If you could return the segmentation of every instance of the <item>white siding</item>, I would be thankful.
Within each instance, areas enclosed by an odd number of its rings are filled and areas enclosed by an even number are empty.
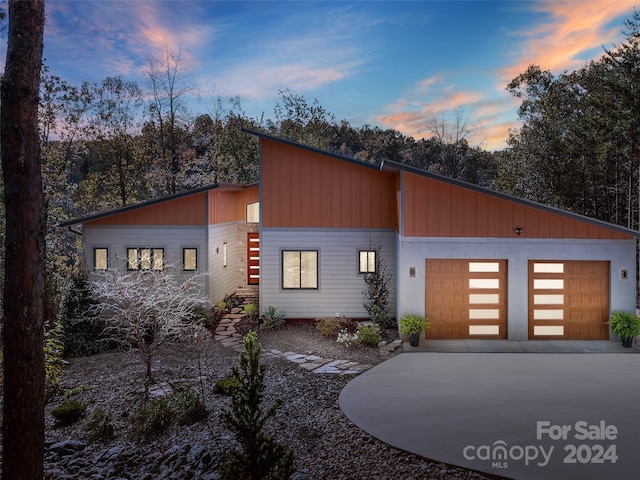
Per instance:
[[[108,248],[109,261],[109,268],[117,268],[124,272],[126,268],[126,252],[128,247],[152,247],[164,249],[166,270],[175,276],[176,280],[181,282],[197,273],[206,273],[207,258],[206,239],[206,227],[164,226],[96,226],[84,225],[83,230],[83,239],[85,254],[85,272],[90,273],[93,267],[93,248]],[[182,247],[194,247],[198,249],[198,272],[183,272],[182,267]],[[203,284],[207,279],[203,278]]]
[[[525,239],[422,238],[401,237],[399,241],[398,289],[399,293],[397,318],[407,313],[424,315],[425,307],[425,258],[498,259],[508,259],[508,335],[510,340],[528,340],[528,261],[532,259],[539,260],[597,260],[610,261],[610,309],[635,311],[635,240]],[[625,268],[628,272],[628,279],[623,279],[620,272]],[[410,276],[411,268],[415,268],[415,277]]]
[[[224,223],[224,224],[209,225],[209,269],[210,273],[209,288],[209,297],[212,302],[217,302],[234,293],[238,286],[238,271],[239,267],[238,262],[238,223]],[[226,242],[226,257],[227,261],[226,268],[223,264],[224,248]]]
[[[383,260],[386,265],[386,271],[390,278],[390,313],[394,315],[396,298],[395,282],[396,262],[396,232],[376,230],[322,229],[294,229],[262,228],[261,233],[261,261],[260,304],[262,312],[269,305],[286,310],[288,318],[313,318],[338,315],[350,318],[364,318],[368,316],[363,306],[364,275],[358,273],[358,251],[372,249],[381,246]],[[282,290],[281,254],[282,250],[318,250],[318,290]]]

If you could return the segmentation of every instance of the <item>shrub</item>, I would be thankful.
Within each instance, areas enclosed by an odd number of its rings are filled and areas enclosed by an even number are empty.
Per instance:
[[[115,428],[112,422],[112,417],[110,412],[98,408],[92,411],[88,416],[84,423],[83,427],[87,434],[88,439],[92,441],[100,440],[104,441],[112,439],[115,435]]]
[[[381,336],[379,327],[369,322],[364,322],[359,324],[358,329],[356,333],[358,339],[361,344],[369,346],[377,346],[381,340]]]
[[[134,429],[139,436],[149,437],[160,434],[167,430],[172,424],[174,420],[174,413],[171,405],[170,396],[165,396],[158,399],[153,399],[147,402],[136,414],[134,418]]]
[[[328,317],[324,318],[317,319],[316,328],[322,335],[327,336],[333,337],[337,336],[340,331],[344,328],[347,321],[346,319],[337,317]]]
[[[78,401],[74,400],[65,403],[55,408],[51,412],[52,416],[56,419],[58,426],[68,426],[78,421],[83,415],[87,407],[87,405]]]
[[[272,306],[268,306],[266,310],[261,328],[265,330],[277,330],[283,328],[285,324],[286,312],[282,309],[278,310]]]
[[[134,419],[134,428],[137,434],[145,437],[149,437],[163,433],[171,426],[175,424],[182,426],[192,424],[205,419],[208,413],[204,404],[199,396],[191,390],[186,390],[181,392],[172,394],[148,401],[137,413]]]
[[[232,394],[234,389],[238,388],[240,385],[240,381],[237,376],[230,374],[216,381],[213,388],[213,392],[217,394],[230,395]]]
[[[293,472],[293,453],[288,448],[277,443],[275,439],[264,432],[263,428],[267,420],[273,416],[281,402],[273,405],[264,412],[262,405],[265,387],[264,381],[266,365],[258,363],[261,349],[255,332],[249,332],[244,338],[245,353],[240,355],[240,368],[233,367],[232,373],[240,382],[240,386],[232,392],[231,409],[222,413],[222,421],[235,435],[242,449],[231,451],[231,458],[221,463],[220,468],[221,479],[248,479],[252,480],[271,479],[289,479]]]
[[[255,321],[257,319],[258,315],[258,307],[253,303],[248,303],[244,308],[245,313],[247,313],[251,321]]]
[[[186,425],[190,425],[206,419],[208,415],[207,409],[202,400],[193,390],[186,390],[174,396],[171,400],[172,407],[175,414],[175,420],[177,424],[181,426]]]
[[[381,248],[377,247],[375,250],[375,271],[365,274],[364,278],[365,286],[363,292],[364,301],[363,306],[368,313],[371,320],[382,329],[393,327],[392,320],[388,312],[389,308],[390,283],[391,279],[386,270],[386,266],[382,259]]]
[[[50,321],[46,321],[44,331],[44,342],[43,347],[45,370],[45,392],[47,397],[52,396],[58,388],[63,369],[64,335],[64,331],[61,322],[55,321],[52,326]]]
[[[342,344],[348,347],[358,345],[359,341],[358,334],[348,332],[345,328],[338,333],[337,338],[337,342]]]

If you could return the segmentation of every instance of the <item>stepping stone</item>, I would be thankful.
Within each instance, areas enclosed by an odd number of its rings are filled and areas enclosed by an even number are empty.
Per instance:
[[[216,330],[216,335],[228,337],[233,336],[231,335],[235,333],[235,330]]]
[[[337,374],[341,374],[343,371],[335,367],[331,367],[331,366],[326,365],[321,367],[314,370],[313,369],[313,373],[322,373]]]
[[[340,369],[342,370],[346,370],[358,365],[356,362],[345,362],[347,363],[342,363],[336,366]]]
[[[294,352],[289,351],[289,352],[282,353],[283,358],[284,357],[287,357],[295,355],[298,355],[296,354],[298,353]]]
[[[314,361],[319,360],[322,358],[314,355],[310,355],[305,357],[305,359],[308,361]]]
[[[287,358],[287,360],[298,364],[302,364],[309,363],[303,358]]]
[[[300,359],[306,357],[305,355],[301,354],[293,354],[295,355],[286,356],[287,360],[294,361],[292,360]]]
[[[275,349],[271,349],[270,352],[271,353],[275,355],[281,355],[283,352],[279,350]]]
[[[327,364],[327,366],[336,366],[349,362],[346,360],[335,360]]]

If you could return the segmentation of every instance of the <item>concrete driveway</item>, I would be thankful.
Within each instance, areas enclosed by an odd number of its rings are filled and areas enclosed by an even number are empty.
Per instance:
[[[639,353],[640,348],[623,349],[613,342],[590,343],[585,351],[616,351],[620,353],[454,353],[450,351],[422,351],[400,354],[361,374],[344,387],[339,400],[342,410],[351,421],[373,436],[395,447],[435,460],[509,478],[546,480],[635,479],[640,477],[640,355],[626,355],[621,353]]]

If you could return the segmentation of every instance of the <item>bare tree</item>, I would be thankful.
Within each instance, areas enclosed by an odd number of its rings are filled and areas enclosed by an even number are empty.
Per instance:
[[[186,114],[185,97],[196,88],[189,83],[187,73],[187,62],[185,56],[185,52],[181,47],[173,49],[165,45],[160,55],[150,58],[146,74],[150,81],[152,97],[150,107],[151,120],[156,134],[159,153],[164,163],[168,164],[169,176],[169,190],[172,194],[177,192],[177,177],[180,171],[181,135]]]
[[[0,115],[0,152],[3,167],[6,226],[5,239],[4,322],[3,337],[4,353],[3,450],[3,479],[41,479],[43,475],[44,429],[43,294],[45,239],[45,222],[38,123],[38,98],[42,59],[45,12],[44,0],[8,0],[9,25],[7,54],[1,92],[2,109]]]
[[[466,176],[467,153],[470,149],[468,140],[470,136],[477,132],[478,128],[472,123],[470,114],[465,114],[463,107],[459,107],[454,111],[453,121],[443,112],[438,116],[435,112],[431,112],[431,117],[423,123],[422,130],[432,133],[432,140],[437,143],[438,158],[432,163],[431,170],[452,178],[462,179]]]
[[[193,322],[199,310],[209,304],[201,292],[202,283],[196,275],[180,283],[167,271],[141,270],[123,273],[116,269],[112,269],[95,273],[96,277],[89,283],[89,289],[92,297],[97,303],[91,306],[84,321],[102,321],[105,325],[104,337],[110,341],[115,341],[128,348],[137,348],[140,356],[146,367],[146,376],[149,381],[152,377],[152,363],[153,355],[159,346],[184,338],[193,330]]]

